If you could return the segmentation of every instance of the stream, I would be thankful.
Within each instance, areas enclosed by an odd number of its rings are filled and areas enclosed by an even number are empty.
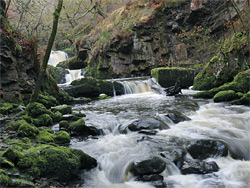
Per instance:
[[[220,141],[226,145],[240,159],[236,160],[229,153],[226,157],[212,158],[205,159],[207,162],[214,161],[219,167],[219,171],[202,175],[194,174],[182,175],[179,169],[172,163],[168,163],[167,167],[161,174],[164,178],[167,188],[250,188],[250,107],[242,106],[235,106],[224,103],[215,103],[211,100],[199,99],[195,99],[191,96],[198,91],[190,90],[182,90],[183,95],[175,96],[166,96],[163,91],[153,79],[142,80],[124,79],[123,82],[125,95],[113,97],[109,99],[95,101],[82,105],[76,105],[72,106],[73,110],[80,111],[87,115],[84,119],[87,126],[93,126],[103,131],[104,135],[96,137],[91,137],[84,139],[75,138],[71,140],[71,148],[80,149],[96,159],[98,163],[98,167],[82,174],[84,181],[82,188],[155,188],[152,184],[135,180],[135,178],[129,171],[132,163],[142,161],[154,156],[161,157],[164,152],[171,148],[183,147],[185,143],[191,140],[206,140],[208,139]],[[137,119],[145,119],[147,118],[155,118],[165,122],[171,129],[156,130],[156,135],[149,135],[136,132],[129,132],[126,134],[121,134],[118,129]],[[165,118],[164,114],[174,111],[176,111],[190,118],[190,121],[180,122],[176,124],[169,119]],[[63,52],[57,51],[51,54],[50,64],[54,66],[59,62],[67,59],[67,55]],[[66,77],[65,85],[76,79],[83,77],[80,73],[81,70],[72,70]],[[186,158],[192,158],[188,154]]]
[[[210,100],[198,99],[193,99],[192,95],[196,92],[191,90],[182,90],[183,95],[179,96],[166,96],[150,92],[123,95],[104,100],[96,101],[83,105],[77,105],[72,108],[81,111],[86,114],[86,125],[91,125],[103,130],[106,135],[95,138],[89,138],[83,141],[75,139],[71,141],[71,148],[80,149],[97,159],[98,163],[98,167],[89,172],[83,174],[85,182],[82,188],[149,188],[153,186],[148,183],[138,181],[130,174],[127,171],[132,162],[144,160],[152,156],[158,156],[162,152],[162,148],[171,146],[175,143],[180,143],[184,140],[201,139],[211,139],[223,141],[234,151],[243,157],[248,160],[235,160],[229,155],[225,157],[207,159],[207,161],[214,161],[219,165],[220,171],[214,173],[205,175],[182,175],[179,169],[174,165],[170,165],[160,174],[164,176],[164,181],[167,182],[167,187],[178,188],[247,188],[250,184],[250,164],[249,159],[250,137],[250,108],[243,106],[234,106],[223,103],[214,103]],[[142,119],[150,117],[158,117],[170,111],[178,111],[191,118],[191,121],[186,121],[175,124],[169,120],[167,123],[171,128],[164,130],[158,130],[156,135],[147,136],[136,132],[132,132],[125,134],[121,134],[117,131],[117,127],[135,119]]]

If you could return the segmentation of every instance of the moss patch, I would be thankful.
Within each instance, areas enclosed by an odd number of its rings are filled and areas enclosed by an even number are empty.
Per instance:
[[[215,102],[226,102],[231,101],[238,98],[238,95],[234,92],[236,91],[230,90],[226,90],[228,91],[221,91],[216,94],[213,98]]]
[[[18,131],[18,136],[25,137],[35,137],[39,132],[37,128],[33,126],[28,124],[29,123],[25,123],[23,124],[19,127],[17,133]]]

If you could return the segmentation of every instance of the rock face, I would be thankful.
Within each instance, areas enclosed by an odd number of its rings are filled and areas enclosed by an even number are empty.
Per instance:
[[[35,83],[35,79],[36,73],[35,67],[38,61],[36,59],[36,44],[31,41],[27,41],[21,36],[13,32],[10,27],[7,19],[5,16],[3,11],[1,11],[1,15],[0,36],[1,36],[0,43],[0,62],[1,60],[0,69],[1,70],[0,77],[0,98],[4,99],[4,100],[13,102],[22,99],[26,99],[27,95],[31,94],[33,88]],[[5,11],[5,3],[1,0],[1,5],[0,9]]]
[[[100,50],[93,51],[89,50],[96,47],[91,35],[87,36],[83,39],[76,41],[75,45],[79,55],[78,60],[80,57],[85,57],[87,49],[89,55],[84,61],[88,58],[89,66],[88,64],[86,76],[92,76],[98,78],[110,78],[134,76],[150,75],[150,69],[163,66],[188,66],[197,63],[206,62],[211,58],[211,54],[205,57],[205,52],[198,52],[203,54],[203,60],[199,59],[201,54],[194,54],[198,51],[189,45],[189,43],[194,41],[184,41],[178,36],[184,33],[192,31],[199,26],[205,30],[210,28],[209,33],[216,38],[218,36],[223,32],[224,26],[225,16],[221,16],[226,9],[227,5],[218,1],[214,1],[210,0],[206,1],[194,1],[188,0],[186,1],[166,1],[166,6],[158,9],[144,21],[135,24],[132,28],[128,28],[129,32],[127,33],[118,34],[109,40],[109,43],[105,44]],[[122,9],[120,13],[129,14],[129,5]],[[147,5],[142,5],[141,9]],[[84,56],[80,55],[84,51]]]

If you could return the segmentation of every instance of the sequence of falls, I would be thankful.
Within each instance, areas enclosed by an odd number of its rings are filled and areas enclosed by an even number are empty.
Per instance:
[[[167,96],[153,92],[152,88],[148,88],[143,93],[139,82],[135,83],[125,83],[130,86],[126,93],[131,93],[131,91],[140,91],[99,101],[93,101],[87,104],[73,106],[73,109],[80,111],[86,114],[85,120],[86,125],[90,125],[103,130],[104,135],[96,137],[92,137],[83,140],[75,139],[71,140],[71,147],[82,150],[97,159],[98,163],[98,167],[88,172],[83,172],[84,183],[81,188],[153,188],[154,186],[148,182],[137,181],[129,171],[132,163],[148,159],[153,156],[157,156],[167,160],[161,154],[173,147],[180,147],[185,143],[191,140],[196,140],[209,139],[221,141],[230,148],[230,150],[239,155],[242,159],[234,159],[230,153],[225,157],[211,158],[206,159],[206,161],[215,161],[219,167],[219,171],[203,175],[193,174],[183,175],[177,167],[172,163],[168,163],[167,168],[160,174],[163,176],[168,188],[250,188],[250,107],[242,106],[235,106],[224,103],[214,103],[210,100],[199,99],[195,99],[191,96],[196,92],[189,90],[182,90],[183,95],[177,96]],[[118,129],[123,126],[136,119],[145,119],[148,118],[156,118],[166,122],[171,129],[157,130],[155,135],[149,135],[136,132],[119,133]],[[165,119],[163,115],[172,111],[177,111],[189,117],[191,121],[185,121],[174,124],[170,119]],[[187,158],[192,158],[188,154]]]
[[[66,52],[60,51],[52,51],[50,55],[49,61],[48,64],[54,66],[55,68],[57,64],[68,59],[68,56]],[[61,83],[66,85],[71,83],[73,81],[84,77],[84,70],[81,69],[73,70],[66,69],[67,73],[65,76],[65,83]]]

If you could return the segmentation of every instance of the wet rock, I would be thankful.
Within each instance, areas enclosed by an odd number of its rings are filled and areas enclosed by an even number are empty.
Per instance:
[[[128,129],[131,131],[136,131],[147,130],[160,129],[158,130],[167,129],[170,128],[165,124],[160,121],[153,118],[145,118],[147,119],[137,120],[136,120],[132,122],[128,125]]]
[[[187,146],[187,150],[194,159],[199,159],[201,160],[206,159],[210,157],[214,157],[212,158],[227,156],[228,154],[228,149],[225,145],[218,141],[208,140],[199,140],[193,142],[189,145]]]
[[[69,128],[69,122],[67,120],[63,120],[59,122],[59,129],[62,130],[68,130]]]
[[[180,122],[192,120],[190,118],[184,115],[179,112],[171,112],[165,115],[165,116],[172,120],[175,124],[179,123]]]
[[[80,120],[71,123],[69,129],[70,130],[72,135],[79,136],[87,136],[91,135],[93,136],[97,136],[102,134],[102,131],[92,126],[87,126],[85,125],[85,121],[82,119],[78,119]]]
[[[139,177],[146,175],[159,174],[164,171],[166,167],[166,163],[161,159],[158,157],[152,157],[150,159],[135,163],[134,164],[131,170],[132,173],[136,176],[141,176]]]
[[[182,162],[183,164],[184,158],[187,152],[186,151],[184,147],[176,146],[167,146],[169,147],[163,149],[166,151],[163,151],[159,154],[163,157],[174,163],[177,167],[181,167]]]
[[[153,174],[151,175],[144,175],[138,178],[137,179],[137,180],[147,182],[151,182],[151,186],[152,185],[157,188],[166,188],[166,182],[165,184],[164,180],[163,176],[162,176],[158,174]]]
[[[182,166],[180,170],[181,170],[181,173],[185,175],[188,174],[205,174],[215,172],[217,172],[219,169],[218,165],[214,162],[208,162],[197,160],[189,160],[189,159],[184,161]]]

